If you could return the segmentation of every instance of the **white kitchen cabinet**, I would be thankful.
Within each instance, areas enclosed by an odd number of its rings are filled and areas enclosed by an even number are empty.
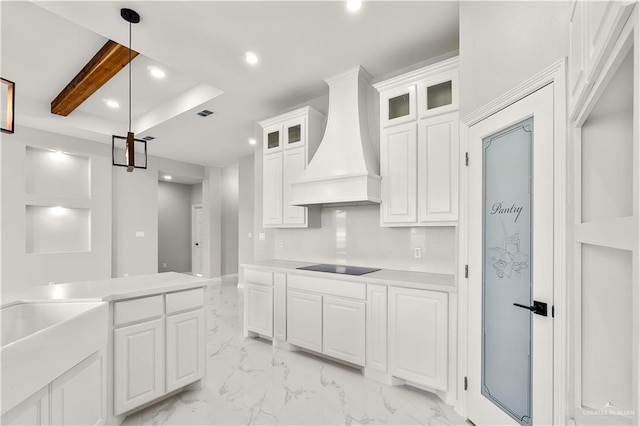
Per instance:
[[[381,207],[383,225],[396,224],[415,224],[417,220],[417,163],[416,152],[417,148],[416,123],[405,124],[381,130],[381,157],[382,195],[383,200]]]
[[[366,303],[323,296],[323,326],[322,353],[361,366],[365,366]]]
[[[388,291],[389,363],[389,373],[393,376],[415,384],[438,390],[447,391],[447,357],[448,351],[447,306],[447,293],[442,292],[393,287],[389,287]]]
[[[282,157],[281,153],[264,155],[263,160],[263,223],[265,227],[269,225],[281,225],[283,222],[283,187],[282,182],[283,178]]]
[[[459,153],[458,114],[458,58],[456,57],[379,83],[374,86],[380,93],[381,148],[380,152],[382,185],[381,226],[456,226],[458,215],[458,165],[460,161]],[[394,107],[392,102],[399,102],[398,94],[408,92],[406,106],[402,107],[402,115],[389,114]],[[409,88],[417,88],[417,101],[413,100],[415,90]]]
[[[273,288],[269,286],[251,284],[247,283],[245,286],[246,297],[245,298],[246,302],[245,306],[246,312],[246,327],[248,331],[256,333],[266,337],[273,337]]]
[[[286,322],[287,320],[286,315],[287,303],[286,299],[287,295],[287,275],[283,273],[274,273],[274,338],[282,342],[287,341],[286,330]]]
[[[166,392],[170,392],[194,382],[203,377],[205,365],[205,323],[204,312],[201,308],[197,310],[169,316],[166,319]]]
[[[4,425],[29,426],[45,426],[50,424],[49,395],[49,385],[47,385],[3,415],[0,420],[0,424]]]
[[[103,352],[99,352],[86,359],[57,379],[51,385],[51,423],[55,425],[97,425],[106,423],[106,373],[105,358]]]
[[[287,294],[287,341],[292,344],[318,352],[322,352],[322,296],[294,291],[289,290]]]
[[[631,11],[631,7],[635,2],[631,0],[607,0],[605,1],[588,1],[584,2],[585,23],[584,27],[585,33],[586,55],[585,59],[587,71],[587,81],[592,82],[597,72],[600,72],[603,57],[616,39]]]
[[[322,136],[322,125],[324,118],[322,114],[310,107],[305,107],[294,111],[260,122],[263,129],[263,223],[264,227],[281,228],[295,228],[308,227],[310,222],[316,223],[319,217],[319,210],[314,208],[310,212],[307,207],[294,206],[290,204],[290,184],[298,178],[315,152]]]
[[[165,341],[164,318],[116,329],[114,333],[115,397],[115,414],[119,415],[163,395],[165,391]]]
[[[387,373],[387,286],[367,284],[367,291],[366,333],[366,367]]]
[[[291,184],[304,170],[306,166],[305,153],[305,148],[302,147],[294,149],[288,149],[283,152],[283,200],[286,200],[283,204],[283,223],[289,225],[305,225],[307,222],[307,214],[308,210],[306,207],[294,206],[287,202],[291,199]]]
[[[604,58],[620,33],[635,4],[632,0],[578,1],[574,1],[570,21],[570,47],[568,61],[568,87],[569,109],[573,118],[586,100],[587,91],[595,82],[604,64]]]
[[[424,224],[436,223],[441,225],[448,224],[455,225],[458,215],[457,209],[458,201],[458,168],[459,160],[458,145],[459,122],[457,111],[421,120],[418,129],[418,201],[419,223]]]

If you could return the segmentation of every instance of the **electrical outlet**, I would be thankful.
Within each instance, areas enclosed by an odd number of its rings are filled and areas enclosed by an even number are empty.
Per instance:
[[[252,232],[248,232],[248,238],[251,239],[252,237]]]
[[[266,237],[265,233],[259,233],[259,241],[265,241]]]
[[[128,273],[124,273],[124,277],[128,277],[130,275]]]
[[[167,268],[167,263],[165,262],[163,262],[162,265],[163,268]]]
[[[144,237],[145,235],[144,231],[136,231],[136,237]]]
[[[416,259],[420,259],[422,256],[422,251],[421,247],[415,247],[414,250],[414,258]]]
[[[281,240],[279,243],[279,249],[281,252],[284,251],[284,244]]]

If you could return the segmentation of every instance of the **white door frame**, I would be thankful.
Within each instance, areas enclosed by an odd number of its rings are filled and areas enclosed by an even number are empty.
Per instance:
[[[196,226],[195,228],[196,220],[196,209],[199,208],[203,209],[201,214],[204,214],[203,204],[192,204],[191,209],[191,255],[192,273],[195,274],[194,268],[195,262],[195,254],[196,232]],[[201,251],[205,249],[202,241],[199,241],[199,248]],[[201,265],[200,265],[202,270],[204,267],[204,252],[203,255],[203,261]],[[200,274],[205,275],[201,269]]]
[[[468,337],[467,322],[469,281],[465,269],[469,262],[468,219],[468,168],[464,166],[469,143],[469,128],[488,117],[531,94],[550,83],[554,83],[554,157],[553,161],[554,179],[554,234],[553,238],[554,252],[554,264],[553,269],[555,314],[553,328],[553,353],[554,424],[566,424],[566,407],[565,396],[567,385],[567,348],[568,344],[567,321],[566,245],[567,217],[566,199],[567,187],[566,147],[567,135],[566,90],[566,60],[563,58],[521,84],[461,119],[460,130],[461,160],[459,209],[460,213],[458,229],[458,269],[457,274],[459,286],[458,381],[457,385],[459,398],[455,408],[458,413],[467,417],[467,394],[464,388],[465,379],[468,375],[467,366]]]

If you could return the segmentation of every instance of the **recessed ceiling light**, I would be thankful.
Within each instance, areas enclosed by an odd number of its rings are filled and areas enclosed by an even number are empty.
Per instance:
[[[249,144],[252,145],[256,145],[257,142],[255,138],[250,138],[249,140]]]
[[[163,178],[166,180],[172,180],[172,176],[168,175],[164,175]]]
[[[358,11],[361,7],[362,5],[362,1],[360,0],[348,0],[347,3],[347,9],[352,12]]]
[[[161,79],[165,78],[166,74],[162,69],[153,66],[149,66],[148,69],[151,76],[157,79]]]
[[[114,100],[105,99],[104,101],[109,108],[116,109],[120,106],[118,102]]]
[[[258,62],[258,58],[256,54],[250,51],[245,53],[245,59],[248,64],[253,65],[257,64]]]

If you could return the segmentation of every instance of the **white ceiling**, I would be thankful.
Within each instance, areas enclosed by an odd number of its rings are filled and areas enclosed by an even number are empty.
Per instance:
[[[122,71],[67,118],[49,114],[49,104],[108,39],[128,45],[128,24],[120,17],[119,8],[129,7],[141,14],[141,22],[133,26],[133,46],[141,55],[133,61],[133,115],[136,134],[156,136],[148,145],[150,154],[198,164],[225,166],[254,151],[247,141],[254,133],[257,122],[329,93],[323,79],[360,64],[377,79],[394,72],[458,48],[458,3],[453,1],[365,1],[361,10],[354,14],[346,10],[344,1],[195,1],[131,2],[117,1],[27,2],[1,2],[2,76],[16,82],[16,122],[111,144],[111,133],[124,134],[127,120],[127,74]],[[146,68],[152,64],[167,71],[167,77],[160,82],[150,78]],[[261,62],[253,68],[244,62],[244,53],[249,50],[258,53]],[[122,107],[116,111],[108,110],[102,99],[117,99]],[[200,118],[194,113],[206,108],[216,113],[208,118]]]

